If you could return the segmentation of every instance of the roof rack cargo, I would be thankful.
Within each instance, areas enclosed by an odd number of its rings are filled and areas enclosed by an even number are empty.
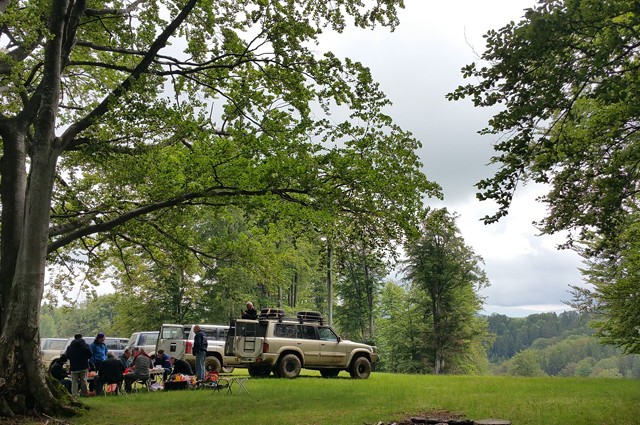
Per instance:
[[[321,313],[313,311],[301,311],[297,313],[297,319],[301,322],[318,322],[322,324],[324,320],[321,314]]]
[[[258,319],[281,319],[285,317],[285,313],[283,309],[271,308],[262,308],[258,316]]]

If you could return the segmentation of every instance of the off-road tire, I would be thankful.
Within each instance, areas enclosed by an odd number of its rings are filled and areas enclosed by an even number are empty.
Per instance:
[[[337,377],[340,371],[339,369],[321,369],[320,372],[321,376],[325,378],[333,378]]]
[[[292,379],[296,378],[300,374],[302,366],[301,362],[298,356],[294,354],[287,354],[280,359],[277,366],[277,375],[283,378]]]
[[[365,357],[361,356],[354,360],[350,372],[351,377],[355,379],[365,379],[369,378],[371,371],[371,364],[369,360]]]
[[[208,372],[215,372],[220,373],[222,369],[222,366],[218,358],[214,356],[210,356],[205,358],[205,370]]]

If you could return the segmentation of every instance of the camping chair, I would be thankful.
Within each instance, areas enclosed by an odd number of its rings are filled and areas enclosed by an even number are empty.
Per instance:
[[[132,390],[136,392],[139,392],[140,387],[146,388],[149,393],[151,389],[152,380],[150,376],[146,378],[140,378],[133,382],[132,386]]]
[[[118,382],[106,382],[102,383],[102,394],[103,396],[107,396],[107,394],[111,394],[120,395],[125,393],[122,389],[122,381]]]
[[[204,381],[200,383],[200,388],[208,388],[214,390],[215,392],[219,392],[226,388],[228,393],[230,389],[230,383],[228,379],[221,377],[216,373],[209,373]]]

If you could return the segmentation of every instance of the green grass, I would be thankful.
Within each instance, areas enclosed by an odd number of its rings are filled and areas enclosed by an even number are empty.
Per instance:
[[[343,371],[337,379],[323,379],[311,371],[294,380],[274,379],[250,379],[246,385],[251,394],[234,393],[230,395],[204,390],[157,392],[86,399],[89,410],[71,421],[71,425],[126,424],[194,424],[209,423],[224,424],[299,425],[374,424],[380,421],[388,422],[434,409],[441,409],[463,413],[467,419],[497,418],[508,419],[518,425],[586,424],[611,425],[637,424],[640,417],[640,381],[615,379],[539,378],[401,375],[373,373],[369,380],[353,380]]]

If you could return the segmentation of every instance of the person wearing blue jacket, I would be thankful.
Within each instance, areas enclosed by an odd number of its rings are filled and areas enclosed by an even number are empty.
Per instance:
[[[108,349],[105,343],[105,335],[102,333],[98,333],[93,342],[89,345],[92,355],[91,360],[93,370],[98,371],[104,360],[108,359],[107,358]],[[90,386],[96,391],[96,395],[100,395],[102,390],[99,380],[97,380],[98,376],[94,377],[94,380]]]

